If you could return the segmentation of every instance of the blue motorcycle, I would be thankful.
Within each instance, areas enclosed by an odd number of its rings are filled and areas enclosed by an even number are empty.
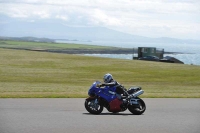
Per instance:
[[[123,96],[125,95],[116,93],[116,86],[111,87],[107,86],[106,86],[102,88],[97,86],[102,83],[98,81],[95,81],[89,89],[88,93],[89,97],[85,100],[85,107],[88,112],[92,114],[99,114],[103,111],[104,107],[110,112],[116,113],[121,112],[122,112],[128,109],[131,113],[136,115],[140,115],[144,113],[146,109],[146,106],[143,100],[141,98],[137,97],[145,92],[140,88],[142,87],[132,87],[127,91],[129,95]]]

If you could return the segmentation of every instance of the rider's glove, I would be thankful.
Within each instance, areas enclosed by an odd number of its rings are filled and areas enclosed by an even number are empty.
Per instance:
[[[97,84],[96,87],[101,87],[105,86],[105,84]]]
[[[105,86],[104,82],[103,84],[102,82],[101,86]]]
[[[96,87],[101,87],[101,84],[97,84]]]

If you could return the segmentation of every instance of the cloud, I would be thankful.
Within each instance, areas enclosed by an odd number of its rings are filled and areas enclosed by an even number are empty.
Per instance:
[[[95,9],[91,14],[91,19],[90,17],[91,22],[92,22],[97,25],[101,25],[102,24],[108,26],[117,26],[122,25],[119,18],[117,18],[111,15],[107,14],[103,11],[98,9]]]
[[[52,20],[52,19],[59,20],[63,23],[67,25],[82,26],[102,26],[121,31],[133,34],[146,35],[144,36],[156,37],[162,35],[173,36],[177,34],[181,36],[192,35],[198,34],[200,31],[200,4],[199,0],[64,0],[66,1],[60,0],[8,0],[0,0],[0,14],[8,16],[17,19],[22,19],[35,22],[39,19]]]

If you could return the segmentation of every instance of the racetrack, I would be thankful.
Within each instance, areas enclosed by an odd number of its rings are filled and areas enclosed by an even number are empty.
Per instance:
[[[139,133],[200,133],[200,99],[177,99],[173,98],[167,99],[162,98],[152,99],[145,98],[144,100],[146,104],[147,108],[143,115],[138,116],[136,115],[132,115],[128,110],[117,114],[108,113],[106,109],[104,109],[103,113],[99,115],[92,115],[87,112],[84,107],[84,99],[62,99],[0,99],[0,133],[101,133],[99,132],[108,133],[115,133],[117,132],[122,133],[122,132],[126,133],[130,132]]]

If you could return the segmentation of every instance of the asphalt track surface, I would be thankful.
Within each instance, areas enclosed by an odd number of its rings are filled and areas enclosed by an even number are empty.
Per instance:
[[[143,99],[147,106],[147,108],[143,115],[132,115],[127,109],[127,111],[116,114],[111,113],[104,109],[103,113],[99,115],[92,115],[87,112],[84,107],[84,99],[66,99],[0,99],[0,133],[117,133],[175,133],[200,133],[200,99],[172,99],[174,98],[166,99]]]

